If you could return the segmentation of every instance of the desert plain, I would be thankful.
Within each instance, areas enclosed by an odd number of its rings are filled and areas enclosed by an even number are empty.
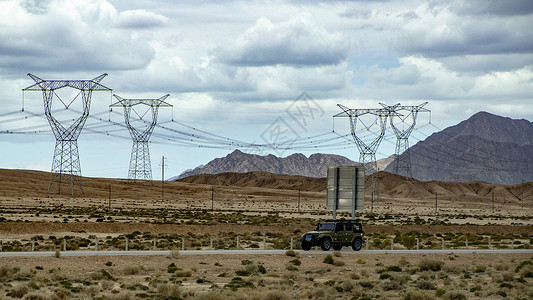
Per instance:
[[[359,253],[345,247],[339,252],[300,252],[299,238],[302,234],[313,229],[318,221],[330,219],[332,213],[325,208],[326,179],[279,175],[259,172],[193,176],[176,182],[133,182],[121,179],[81,178],[81,185],[50,185],[50,173],[19,170],[0,170],[0,237],[3,252],[48,251],[53,254],[46,257],[0,257],[0,299],[22,298],[29,299],[294,299],[533,299],[533,254],[527,252],[483,253],[485,249],[528,250],[533,242],[533,182],[510,186],[478,182],[422,182],[382,172],[378,174],[378,192],[372,196],[369,179],[366,186],[365,209],[355,213],[364,225],[365,244]],[[169,250],[166,256],[102,256],[70,257],[64,253],[78,250],[101,251]],[[283,254],[203,255],[184,255],[185,250],[281,249]],[[445,249],[446,253],[393,253],[399,249]],[[384,253],[364,253],[369,249],[391,250]],[[458,249],[472,249],[474,253],[458,253]],[[349,212],[341,212],[339,217],[350,218]]]

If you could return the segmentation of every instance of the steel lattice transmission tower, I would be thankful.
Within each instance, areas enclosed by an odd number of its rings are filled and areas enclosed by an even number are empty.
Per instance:
[[[152,174],[149,150],[149,139],[157,123],[157,119],[159,107],[172,107],[172,105],[164,101],[169,95],[168,94],[158,99],[126,99],[122,98],[117,95],[113,95],[118,101],[110,105],[110,107],[124,107],[124,113],[125,123],[133,140],[133,143],[128,174],[128,178],[132,180],[142,179],[147,180],[152,180]],[[131,123],[132,112],[145,124],[148,125],[142,130],[136,129]],[[142,114],[134,108],[141,105],[149,107]],[[151,122],[142,119],[151,111]]]
[[[337,105],[344,111],[333,116],[336,117],[350,117],[350,122],[351,134],[360,153],[360,162],[366,165],[370,165],[374,172],[378,170],[376,160],[376,152],[385,134],[387,117],[391,114],[391,107],[379,109],[351,109],[339,104]],[[356,127],[359,119],[365,115],[373,115],[377,119],[368,126],[361,122],[360,122],[368,131],[374,124],[379,123],[380,131],[373,141],[369,143],[362,140],[356,133]]]
[[[90,104],[93,91],[112,91],[111,89],[98,83],[108,74],[103,74],[91,80],[44,80],[32,74],[28,74],[36,83],[23,89],[23,91],[42,91],[44,103],[44,112],[54,134],[56,141],[50,179],[49,192],[56,183],[58,187],[58,193],[61,193],[61,187],[63,183],[69,184],[72,195],[74,192],[74,185],[78,185],[83,193],[81,182],[81,168],[80,164],[77,140],[89,115]],[[81,116],[76,119],[67,127],[54,117],[52,107],[54,98],[57,98],[63,105],[66,111],[71,106],[81,94],[82,109]],[[61,97],[59,97],[56,91],[68,87],[79,90],[79,93],[70,101],[65,102]]]
[[[390,124],[397,138],[395,155],[396,153],[396,158],[394,168],[394,173],[411,178],[413,177],[412,173],[409,146],[409,137],[416,125],[417,116],[419,112],[429,112],[431,111],[423,107],[429,102],[425,102],[417,106],[402,106],[398,104],[394,106],[388,106],[382,103],[379,104],[385,108],[395,112],[391,114],[390,120]],[[401,120],[401,124],[395,124],[394,120]],[[402,125],[402,128],[401,128],[397,125]],[[405,110],[406,113],[402,114]]]
[[[387,119],[396,106],[377,109],[351,109],[345,106],[338,104],[338,106],[344,111],[333,116],[336,117],[349,117],[350,121],[351,134],[360,153],[360,161],[365,167],[370,166],[368,173],[372,173],[371,182],[373,195],[379,195],[378,187],[377,172],[379,171],[376,160],[376,152],[386,132],[386,123]],[[368,130],[375,124],[379,122],[380,130],[378,134],[370,143],[363,141],[356,132],[356,129],[358,121]],[[375,120],[369,126],[360,121],[360,118],[366,115],[371,115],[375,117]]]

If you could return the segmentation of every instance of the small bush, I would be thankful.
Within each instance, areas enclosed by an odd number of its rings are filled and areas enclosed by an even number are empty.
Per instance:
[[[486,267],[484,266],[477,266],[475,270],[473,271],[476,273],[482,273],[486,271]]]
[[[438,298],[439,297],[443,296],[446,292],[446,290],[439,288],[435,290],[435,294]]]
[[[257,271],[262,274],[266,274],[267,273],[266,268],[262,265],[258,265],[257,267]]]
[[[436,289],[436,285],[431,281],[427,280],[419,280],[416,282],[416,286],[418,289],[425,290],[434,290]]]
[[[334,251],[333,255],[336,257],[341,257],[341,252],[339,251]]]
[[[359,264],[366,264],[366,262],[364,260],[360,259],[359,258],[356,262]]]
[[[235,271],[236,275],[241,276],[249,276],[250,274],[250,272],[246,270],[237,270]]]
[[[166,299],[181,299],[181,290],[179,286],[178,285],[168,284],[161,284],[163,285],[159,285],[157,289],[157,293],[162,296]]]
[[[431,296],[426,293],[419,291],[410,290],[405,293],[402,298],[404,300],[431,300],[435,298]]]
[[[328,254],[323,260],[323,263],[329,264],[333,264],[334,263],[334,259],[332,255]]]
[[[388,279],[392,277],[390,274],[386,273],[381,273],[379,277],[380,279],[385,280],[383,279]]]
[[[442,267],[444,264],[444,262],[436,260],[428,259],[424,259],[419,262],[418,266],[421,271],[440,271]]]
[[[286,300],[293,299],[280,291],[271,291],[262,299],[267,300]]]
[[[176,271],[175,274],[176,277],[191,277],[192,275],[192,271],[190,270],[188,271]]]
[[[20,285],[11,289],[7,294],[7,296],[14,298],[21,298],[28,293],[28,288],[29,287]]]
[[[451,291],[453,292],[449,292],[444,295],[443,298],[447,300],[465,300],[468,298],[463,294],[462,293],[455,291]]]
[[[297,255],[297,253],[293,250],[287,250],[285,253],[286,256],[290,256],[293,257]]]
[[[301,260],[297,258],[295,259],[289,261],[289,262],[294,265],[297,266],[301,265]]]
[[[395,272],[402,272],[402,268],[398,266],[392,265],[394,266],[388,266],[386,269],[386,271]]]
[[[338,260],[334,260],[333,265],[338,267],[343,266],[346,264],[342,261]]]

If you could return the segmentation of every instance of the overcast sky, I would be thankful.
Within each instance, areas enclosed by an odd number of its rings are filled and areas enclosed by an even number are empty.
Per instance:
[[[332,115],[340,112],[337,103],[353,108],[380,108],[378,103],[416,105],[428,101],[433,126],[421,126],[429,122],[429,113],[419,117],[420,132],[416,132],[412,144],[434,131],[456,124],[481,110],[512,118],[533,120],[533,0],[490,1],[486,0],[450,1],[272,1],[56,0],[0,0],[0,114],[20,110],[22,106],[22,89],[34,83],[26,73],[32,73],[43,79],[91,79],[108,72],[102,83],[124,98],[158,98],[168,93],[173,109],[161,108],[160,122],[175,119],[208,132],[243,141],[265,143],[265,130],[279,121],[291,128],[293,135],[301,138],[333,131]],[[84,136],[84,131],[79,139],[82,174],[96,177],[127,177],[131,141],[99,135]],[[0,135],[0,167],[50,170],[55,139],[52,135]],[[161,156],[169,157],[166,174],[176,175],[187,169],[228,154],[231,149],[202,149],[155,143],[151,145],[153,178],[159,178]],[[24,96],[24,110],[43,114],[42,93],[28,91]],[[91,113],[105,112],[112,100],[110,93],[93,93]],[[313,105],[315,115],[302,121],[290,114],[298,102]],[[354,160],[359,160],[358,150],[354,147],[324,152],[344,155]],[[335,119],[335,131],[347,133],[349,129],[347,119]],[[378,158],[394,154],[394,144],[390,142],[379,149]],[[0,117],[0,130],[21,128],[20,122],[3,122]],[[297,151],[263,151],[262,154],[288,155]],[[296,100],[305,91],[310,98]],[[118,122],[121,117],[115,114],[112,118]],[[308,156],[315,151],[303,151]]]

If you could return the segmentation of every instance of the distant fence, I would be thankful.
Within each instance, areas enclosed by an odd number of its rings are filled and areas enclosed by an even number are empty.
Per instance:
[[[46,239],[42,236],[36,236],[29,240],[0,240],[0,251],[9,252],[40,251],[53,251],[57,249],[65,251],[89,250],[199,250],[220,249],[224,250],[247,249],[301,249],[300,240],[300,235],[288,235],[278,234],[262,235],[258,233],[241,235],[229,234],[213,236],[205,235],[140,235],[134,233],[115,237],[97,238],[93,236],[86,238],[71,236],[59,237],[51,236]],[[376,235],[364,237],[363,249],[370,250],[394,250],[451,249],[533,249],[533,236],[467,235],[460,234],[443,236],[431,235],[424,235],[418,236],[412,234],[396,235]]]

